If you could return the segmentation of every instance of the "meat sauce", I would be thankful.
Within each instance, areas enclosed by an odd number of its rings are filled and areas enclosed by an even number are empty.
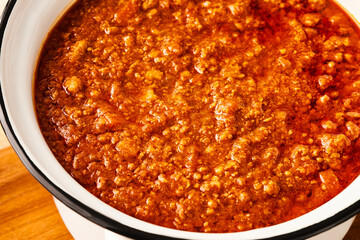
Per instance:
[[[43,135],[56,158],[71,176],[95,196],[122,212],[151,223],[175,229],[200,232],[236,232],[274,225],[300,216],[323,204],[347,187],[360,174],[360,42],[358,26],[332,1],[326,0],[79,0],[62,18],[49,34],[39,60],[35,86],[35,101],[38,120]]]

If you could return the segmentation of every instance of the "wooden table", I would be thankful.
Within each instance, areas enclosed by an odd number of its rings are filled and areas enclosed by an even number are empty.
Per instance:
[[[36,181],[24,167],[11,147],[5,147],[0,150],[0,240],[33,240],[37,239],[48,240],[56,240],[73,239],[62,221],[53,201],[52,195]]]
[[[33,240],[37,239],[46,240],[56,240],[73,239],[62,221],[53,201],[51,194],[40,185],[30,174],[25,168],[7,141],[1,129],[0,130],[0,240]],[[359,215],[346,237],[345,240],[360,240],[360,215]]]

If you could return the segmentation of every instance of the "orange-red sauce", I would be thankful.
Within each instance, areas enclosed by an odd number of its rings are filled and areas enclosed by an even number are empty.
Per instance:
[[[190,231],[211,232],[236,232],[278,224],[308,212],[329,200],[351,183],[360,174],[360,49],[358,28],[343,11],[330,0],[220,0],[214,1],[190,0],[79,0],[49,34],[39,61],[35,90],[36,108],[40,127],[49,146],[63,167],[83,186],[100,199],[121,211],[137,218],[162,226]]]

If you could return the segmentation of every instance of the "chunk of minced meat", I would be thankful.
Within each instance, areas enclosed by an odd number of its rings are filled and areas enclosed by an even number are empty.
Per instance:
[[[231,99],[220,99],[215,108],[215,112],[214,110],[216,120],[218,125],[228,124],[233,122],[235,121],[235,117],[234,115],[237,110],[238,110],[239,106],[237,102]]]
[[[78,92],[82,89],[83,85],[82,81],[79,77],[75,76],[71,76],[73,77],[66,78],[63,84],[63,87],[66,91],[68,93],[74,94]]]
[[[331,132],[337,129],[337,125],[333,122],[329,120],[325,120],[321,122],[321,126],[326,130],[330,132]]]
[[[299,18],[299,19],[302,24],[307,27],[314,27],[319,23],[321,19],[321,15],[317,13],[307,13],[303,15]]]
[[[265,161],[274,161],[278,159],[280,153],[278,149],[279,148],[274,147],[270,147],[265,150],[263,155],[262,156]]]
[[[116,145],[116,150],[126,159],[133,157],[134,157],[137,155],[139,151],[139,147],[136,141],[132,139],[127,137],[119,141]]]
[[[333,77],[330,75],[323,74],[325,75],[321,75],[318,79],[318,83],[321,90],[325,90],[326,89],[332,85],[334,81],[333,82]]]
[[[95,125],[96,130],[101,132],[106,130],[107,129],[118,126],[118,125],[125,124],[126,122],[125,118],[118,113],[115,108],[114,109],[111,105],[104,102],[99,102],[101,103],[96,104],[96,118],[94,122],[94,127]]]
[[[327,105],[331,100],[331,99],[328,95],[324,95],[320,97],[319,98],[316,102],[317,105]]]
[[[183,43],[182,42],[181,38],[171,38],[165,37],[163,41],[162,42],[160,49],[163,55],[171,57],[172,56],[179,56],[184,53],[185,49],[185,47]]]
[[[155,94],[153,89],[145,89],[142,96],[141,95],[141,100],[150,103],[154,101],[158,98],[156,94]]]
[[[142,4],[142,8],[145,12],[146,11],[157,6],[159,2],[158,0],[145,0]]]
[[[343,152],[345,148],[351,145],[351,141],[346,135],[342,134],[324,134],[320,136],[320,138],[322,146],[326,153],[330,154],[333,153],[339,153]]]
[[[247,162],[247,158],[250,153],[249,141],[247,139],[239,137],[234,142],[232,146],[232,148],[230,152],[231,159],[240,163],[240,164],[244,164]]]
[[[299,144],[299,145],[294,146],[292,150],[291,149],[291,153],[290,155],[292,159],[300,158],[306,156],[308,156],[310,152],[310,150],[309,146],[305,145],[303,145]]]
[[[63,138],[65,140],[66,144],[70,144],[68,145],[74,144],[78,142],[82,135],[82,134],[76,131],[76,127],[72,124],[66,124],[58,128],[59,133]]]
[[[128,24],[128,20],[136,14],[140,7],[139,4],[134,1],[130,0],[128,1],[126,1],[125,5],[119,8],[119,9],[114,15],[114,19],[120,26],[124,26]]]
[[[307,36],[305,32],[301,23],[295,19],[289,22],[289,26],[291,27],[291,34],[293,35],[294,39],[295,40],[301,42],[306,40],[307,38]]]
[[[156,69],[154,69],[147,71],[145,74],[145,79],[149,81],[156,81],[156,80],[158,81],[162,79],[164,75],[164,73]]]
[[[336,49],[342,48],[342,47],[350,45],[350,40],[347,38],[345,38],[337,36],[331,36],[330,38],[323,43],[324,49],[324,50],[331,51],[335,50]]]
[[[351,121],[347,121],[345,125],[347,129],[346,134],[351,140],[355,140],[359,138],[360,134],[360,127],[358,125]]]
[[[220,72],[221,75],[226,78],[230,77],[235,78],[244,78],[245,76],[245,75],[241,73],[241,67],[237,64],[235,65],[228,65],[223,67]]]
[[[264,192],[265,192],[269,195],[274,196],[278,194],[280,190],[280,187],[279,186],[275,181],[271,180],[270,181],[266,181],[263,186],[263,188]]]
[[[345,114],[349,117],[354,118],[360,118],[360,113],[358,112],[348,112]]]
[[[260,142],[266,139],[270,132],[269,131],[266,127],[261,127],[257,128],[248,135],[249,140],[254,143]]]
[[[238,104],[236,101],[229,99],[221,99],[216,106],[215,110],[215,114],[218,115],[227,114],[231,114],[235,112],[238,108]]]
[[[323,190],[327,191],[328,193],[332,195],[336,195],[342,188],[337,176],[336,175],[332,169],[328,169],[319,173],[319,175],[320,179],[323,184]]]
[[[295,145],[290,152],[292,169],[298,173],[298,174],[305,175],[309,175],[315,173],[318,169],[319,167],[317,161],[312,158],[311,155],[309,146],[298,144],[300,145]]]
[[[88,46],[88,42],[85,40],[79,40],[81,41],[77,41],[72,48],[70,53],[69,55],[69,59],[71,62],[75,62],[79,60],[86,52]]]
[[[324,9],[327,5],[327,0],[308,0],[309,7],[313,10],[320,11]]]
[[[266,168],[269,169],[273,169],[274,165],[275,165],[277,160],[279,157],[280,153],[277,147],[268,147],[268,148],[264,150],[264,152],[261,157],[262,159],[261,164],[264,169]]]
[[[172,3],[170,4],[177,6],[184,6],[189,3],[188,2],[187,0],[174,0],[170,2]]]
[[[228,4],[228,9],[229,9],[232,15],[237,17],[242,15],[247,12],[250,8],[250,6],[251,0],[244,0],[242,1],[233,3],[229,5]]]

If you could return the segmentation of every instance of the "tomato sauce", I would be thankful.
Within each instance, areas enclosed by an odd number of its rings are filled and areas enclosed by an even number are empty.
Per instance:
[[[49,34],[39,60],[35,88],[35,99],[38,121],[43,135],[56,158],[72,177],[98,198],[124,213],[154,224],[181,230],[203,232],[235,232],[270,226],[295,218],[316,208],[335,196],[353,181],[360,174],[360,42],[358,26],[332,1],[328,0],[129,0],[79,0],[62,18]]]

